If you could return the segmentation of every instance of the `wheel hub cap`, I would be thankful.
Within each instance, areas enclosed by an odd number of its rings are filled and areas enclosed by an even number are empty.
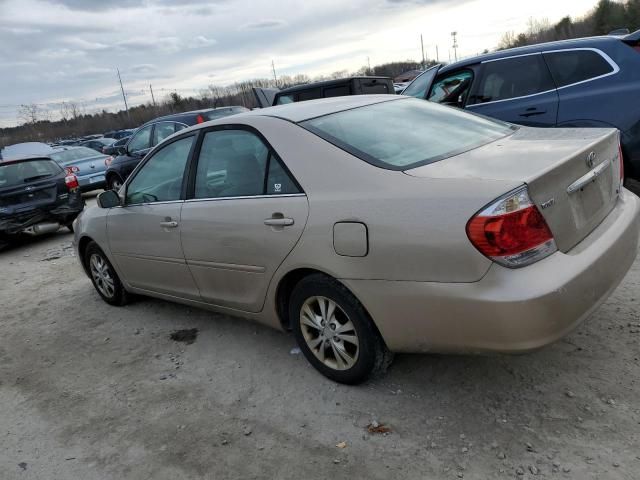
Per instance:
[[[105,297],[111,298],[115,295],[115,290],[113,276],[109,267],[104,258],[98,254],[92,254],[90,258],[90,271],[96,287]]]
[[[300,316],[301,330],[306,343],[315,356],[326,366],[335,370],[346,370],[352,367],[357,362],[359,351],[359,343],[357,333],[353,324],[342,308],[334,301],[326,297],[316,296],[306,300],[301,309]]]

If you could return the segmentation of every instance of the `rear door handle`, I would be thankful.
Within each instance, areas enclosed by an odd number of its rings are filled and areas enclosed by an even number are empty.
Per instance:
[[[268,226],[278,226],[282,227],[287,226],[292,226],[294,223],[294,219],[290,218],[269,218],[264,220],[264,224]]]
[[[178,222],[174,221],[162,221],[164,222],[160,222],[160,226],[164,228],[174,228],[178,227]]]

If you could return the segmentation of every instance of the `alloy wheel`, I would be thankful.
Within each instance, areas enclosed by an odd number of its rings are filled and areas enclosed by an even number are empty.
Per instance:
[[[90,256],[90,270],[97,289],[107,298],[113,298],[115,294],[115,288],[113,276],[109,266],[105,260],[101,255],[95,253]]]
[[[353,323],[344,311],[334,300],[321,296],[314,296],[309,298],[303,303],[300,313],[300,324],[303,337],[307,345],[316,358],[329,368],[336,370],[347,370],[353,367],[358,360],[359,350],[358,336]]]

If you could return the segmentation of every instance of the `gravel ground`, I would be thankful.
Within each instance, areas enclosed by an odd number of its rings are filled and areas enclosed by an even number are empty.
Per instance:
[[[0,341],[0,479],[26,479],[275,479],[346,478],[393,479],[500,479],[505,478],[640,479],[640,260],[612,296],[587,322],[564,340],[530,355],[477,357],[399,354],[386,376],[357,387],[338,386],[316,373],[296,350],[293,337],[238,319],[146,298],[120,309],[103,303],[81,270],[70,246],[71,234],[61,232],[0,253],[1,336]],[[172,332],[197,329],[174,336]]]

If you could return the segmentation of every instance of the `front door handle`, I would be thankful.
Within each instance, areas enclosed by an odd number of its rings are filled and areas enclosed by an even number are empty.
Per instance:
[[[292,226],[294,223],[294,219],[290,218],[269,218],[264,220],[264,224],[268,226],[282,227],[287,226]]]
[[[529,110],[524,113],[520,114],[521,117],[525,117],[526,118],[534,116],[546,114],[547,112],[548,111],[533,110]]]
[[[164,228],[174,228],[178,227],[178,222],[174,221],[162,221],[164,222],[160,222],[160,226]]]

